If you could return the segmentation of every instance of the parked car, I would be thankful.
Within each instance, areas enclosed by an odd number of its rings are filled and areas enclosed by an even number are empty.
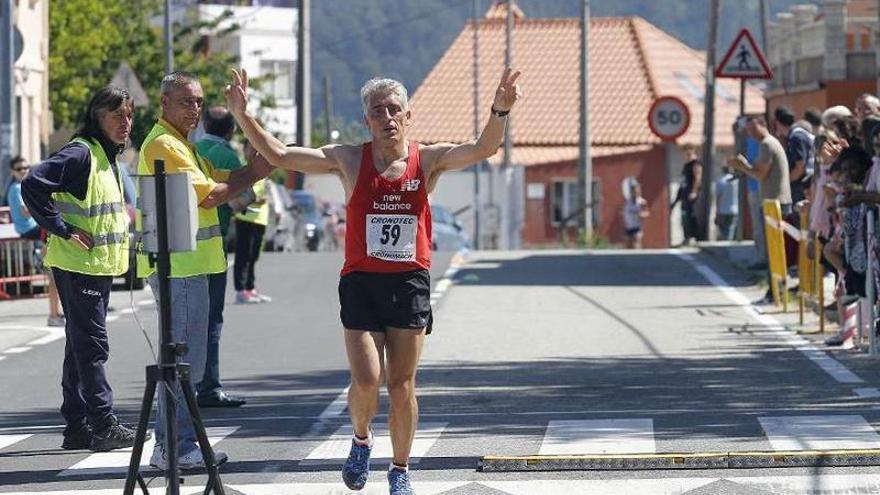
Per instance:
[[[319,209],[314,195],[308,191],[300,190],[292,190],[290,193],[293,204],[292,208],[297,221],[297,226],[295,230],[300,238],[296,240],[297,245],[305,245],[306,249],[313,252],[318,250],[321,244],[324,233],[323,218],[323,214]]]
[[[444,251],[456,251],[470,246],[470,241],[468,236],[461,225],[451,212],[444,207],[439,205],[431,205],[432,225],[432,249]]]

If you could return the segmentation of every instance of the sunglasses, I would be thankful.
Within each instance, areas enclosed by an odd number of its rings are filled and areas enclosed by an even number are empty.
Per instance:
[[[16,167],[12,170],[17,171],[25,171],[29,169],[29,167]]]

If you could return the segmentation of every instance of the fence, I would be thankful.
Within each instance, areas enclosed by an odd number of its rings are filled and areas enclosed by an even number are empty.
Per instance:
[[[9,207],[0,207],[0,299],[8,299],[14,296],[33,296],[37,285],[42,288],[47,286],[47,276],[42,270],[40,255],[37,251],[39,244],[35,241],[21,238],[15,231],[11,219]]]

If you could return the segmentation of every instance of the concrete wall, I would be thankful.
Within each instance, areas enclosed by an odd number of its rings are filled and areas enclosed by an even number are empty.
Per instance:
[[[623,243],[625,236],[621,212],[624,202],[621,184],[627,176],[635,176],[642,186],[642,193],[648,204],[650,216],[643,220],[643,246],[654,248],[667,247],[669,243],[669,189],[667,185],[666,153],[663,147],[657,146],[647,151],[594,158],[593,163],[594,177],[601,185],[601,198],[599,223],[596,227],[596,234],[615,244]],[[530,184],[543,184],[545,188],[543,198],[527,200],[526,213],[526,223],[523,236],[526,245],[539,245],[558,244],[560,237],[559,229],[551,222],[551,185],[553,181],[577,179],[576,161],[530,166],[526,170],[526,181]],[[569,239],[575,239],[575,227],[569,230]]]

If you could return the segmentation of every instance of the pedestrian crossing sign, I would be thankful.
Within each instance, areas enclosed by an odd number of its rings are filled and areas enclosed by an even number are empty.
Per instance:
[[[773,74],[763,54],[748,29],[743,28],[739,33],[716,69],[715,76],[725,78],[754,79],[772,79]]]

